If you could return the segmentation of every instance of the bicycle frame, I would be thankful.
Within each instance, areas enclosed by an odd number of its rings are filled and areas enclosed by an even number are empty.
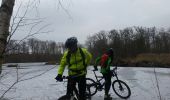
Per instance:
[[[120,97],[121,98],[126,99],[130,97],[131,93],[131,91],[129,87],[124,81],[120,80],[119,79],[117,73],[117,66],[114,66],[116,67],[112,69],[111,72],[111,78],[114,77],[115,77],[115,80],[112,80],[112,85],[111,83],[112,87],[112,88],[116,95]],[[95,87],[95,91],[93,92],[94,94],[98,92],[96,91],[101,91],[105,88],[103,88],[105,84],[105,82],[103,83],[100,81],[105,78],[102,76],[97,76],[97,75],[94,69],[93,72],[95,76],[96,80],[95,79],[94,85],[92,83],[92,87],[93,86]]]
[[[96,72],[93,70],[94,76],[95,74],[96,82],[98,89],[104,89],[102,88],[105,84],[105,81],[102,85],[101,80],[105,79],[104,78],[103,76],[97,76]],[[116,67],[111,70],[112,74],[112,77],[115,77],[117,81],[118,80],[119,80],[118,76],[117,75],[117,66],[114,66]],[[99,80],[99,78],[100,78],[100,79]]]
[[[79,100],[80,99],[79,96],[79,91],[77,87],[76,86],[75,84],[72,88],[73,89],[71,95],[70,93],[71,99],[69,100]],[[86,93],[88,93],[86,95],[86,99],[89,100],[91,100],[91,95],[90,97],[91,92],[90,94],[90,88],[86,87],[87,89]],[[57,100],[67,100],[67,98],[68,100],[67,95],[65,95],[61,97]],[[70,78],[75,78],[73,77],[67,76],[63,76],[64,81],[66,78],[68,80]],[[87,81],[87,78],[86,79]],[[89,92],[87,92],[87,91],[88,91]]]
[[[120,80],[119,79],[117,75],[117,66],[115,66],[115,68],[111,70],[112,74],[112,77],[116,77],[116,80]]]
[[[102,88],[105,84],[105,81],[102,85],[101,83],[101,80],[105,79],[104,78],[103,76],[97,76],[95,71],[93,71],[94,74],[97,81],[96,80],[97,88],[100,89],[104,89]],[[99,77],[100,79],[98,79]]]
[[[72,92],[70,95],[71,97],[69,98],[72,100],[78,100],[78,96],[79,94],[78,90],[74,84],[74,86]],[[61,97],[57,100],[66,100],[67,99],[67,95],[65,95]],[[67,80],[72,77],[67,76],[63,76],[64,81],[66,78]],[[73,96],[71,96],[71,95],[72,95]]]

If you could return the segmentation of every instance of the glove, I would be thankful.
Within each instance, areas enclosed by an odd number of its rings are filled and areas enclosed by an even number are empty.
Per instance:
[[[58,74],[55,79],[58,81],[61,81],[59,82],[63,81],[62,75]]]
[[[97,71],[98,69],[96,65],[94,65],[94,71]]]

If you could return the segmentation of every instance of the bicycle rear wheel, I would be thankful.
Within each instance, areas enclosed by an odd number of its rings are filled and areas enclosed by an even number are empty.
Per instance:
[[[120,80],[116,80],[112,83],[112,87],[114,91],[116,94],[117,95],[121,98],[126,99],[130,97],[131,93],[131,91],[128,85],[124,82]]]
[[[96,94],[97,92],[97,86],[94,80],[90,78],[86,78],[86,92],[87,96],[91,96],[90,97]]]

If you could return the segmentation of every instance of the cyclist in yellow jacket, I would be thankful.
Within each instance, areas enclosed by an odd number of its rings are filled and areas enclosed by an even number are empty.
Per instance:
[[[77,44],[77,42],[78,42],[76,37],[71,37],[67,39],[65,43],[65,47],[68,49],[64,52],[64,54],[61,60],[60,65],[58,68],[58,74],[55,80],[62,81],[62,77],[64,70],[67,64],[68,66],[68,75],[73,78],[69,78],[68,81],[67,88],[67,92],[68,100],[71,96],[72,92],[73,88],[72,90],[73,85],[77,85],[75,84],[78,83],[79,95],[79,99],[82,100],[87,100],[85,99],[86,83],[86,79],[85,81],[87,71],[86,70],[88,64],[89,64],[92,57],[92,55],[84,48],[79,48]]]

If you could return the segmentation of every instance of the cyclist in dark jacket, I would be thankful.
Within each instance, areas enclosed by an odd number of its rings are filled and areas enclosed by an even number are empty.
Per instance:
[[[78,83],[79,95],[79,99],[81,100],[85,100],[86,83],[86,79],[85,81],[87,71],[86,70],[87,65],[89,64],[92,57],[90,53],[84,48],[78,48],[77,43],[78,42],[76,37],[71,37],[67,39],[65,43],[65,47],[68,49],[64,52],[64,54],[61,60],[60,65],[58,68],[58,74],[55,80],[62,81],[62,75],[67,64],[68,66],[68,75],[73,78],[69,78],[68,80],[67,89],[67,93],[68,99],[70,98],[73,90],[74,84],[75,86],[77,82]]]
[[[94,67],[96,71],[97,69],[98,71],[97,66],[98,65],[102,66],[101,67],[100,73],[101,72],[102,73],[105,80],[105,93],[104,98],[105,100],[112,99],[109,94],[109,92],[111,85],[111,75],[110,66],[113,60],[114,54],[113,49],[111,48],[108,50],[101,56],[96,59]]]

